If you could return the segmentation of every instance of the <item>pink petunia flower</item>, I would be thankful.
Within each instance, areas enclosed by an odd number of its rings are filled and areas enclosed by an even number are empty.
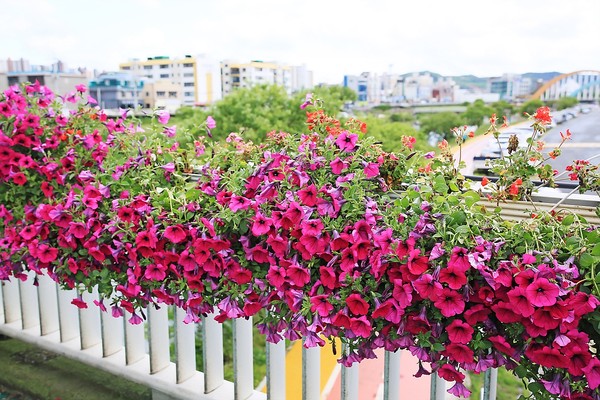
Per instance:
[[[551,306],[556,303],[559,293],[559,289],[557,285],[552,283],[545,278],[540,277],[534,280],[525,290],[525,295],[532,305],[538,307]]]
[[[358,134],[353,134],[348,131],[344,130],[338,136],[335,143],[341,150],[348,152],[352,152],[354,149],[358,140]]]

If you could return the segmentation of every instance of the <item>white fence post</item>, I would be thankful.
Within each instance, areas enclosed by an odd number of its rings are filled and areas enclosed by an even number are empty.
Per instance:
[[[35,286],[33,286],[31,281],[35,278],[35,272],[30,270],[27,274],[29,278],[24,282],[19,279],[19,288],[20,298],[22,327],[24,330],[39,326],[40,322],[39,317],[39,311],[37,294],[37,290]]]
[[[234,373],[234,386],[235,400],[242,400],[246,399],[252,395],[254,387],[253,360],[253,346],[252,317],[247,319],[241,318],[233,320],[233,351]]]
[[[99,310],[101,315],[102,341],[102,353],[103,357],[108,357],[122,350],[124,346],[124,330],[123,323],[121,319],[123,317],[117,318],[113,317],[111,313]]]
[[[78,337],[80,332],[78,310],[71,302],[77,295],[75,290],[62,290],[59,285],[55,284],[55,290],[57,291],[60,332],[60,339],[62,343],[69,341]]]
[[[196,323],[191,323],[187,324],[183,322],[186,316],[186,311],[178,307],[175,308],[176,319],[175,332],[176,366],[177,383],[183,382],[192,377],[196,372],[196,362],[195,341]]]
[[[316,347],[308,348],[302,347],[302,400],[320,400],[320,355],[321,347]]]
[[[126,364],[131,365],[143,359],[146,355],[145,323],[141,323],[137,325],[134,325],[128,322],[132,315],[126,311],[124,311],[123,321],[125,336],[125,348]]]
[[[285,360],[286,354],[285,340],[281,340],[276,344],[267,342],[266,350],[267,364],[267,395],[269,399],[285,399],[286,393],[286,364]]]
[[[21,320],[20,298],[19,291],[19,285],[16,278],[11,278],[11,280],[6,281],[2,281],[3,301],[5,323],[10,323]]]
[[[97,289],[95,287],[92,292],[93,293],[85,292],[81,295],[83,301],[87,303],[88,307],[79,309],[80,329],[80,333],[81,349],[84,350],[95,346],[101,343],[101,324],[99,310],[93,303],[93,301],[98,299]],[[72,304],[71,307],[75,307]]]
[[[203,357],[203,368],[205,384],[205,393],[210,393],[222,385],[224,381],[224,371],[223,366],[224,362],[223,351],[223,340],[222,325],[214,320],[215,313],[212,313],[202,318]]]
[[[446,391],[446,381],[439,377],[437,373],[433,373],[431,376],[431,383],[430,400],[444,400],[447,394]]]
[[[400,351],[393,352],[385,351],[384,360],[384,400],[397,400],[399,397],[400,363]]]
[[[351,367],[342,366],[341,373],[341,400],[359,400],[358,396],[359,386],[359,367],[358,363],[354,363]]]
[[[151,305],[148,308],[149,337],[150,353],[150,366],[151,374],[157,373],[170,365],[170,351],[168,313],[168,306],[162,305],[158,310],[155,306]]]
[[[496,400],[497,390],[497,385],[498,371],[495,367],[491,369],[487,369],[484,373],[484,384],[482,392],[482,400]]]
[[[38,295],[40,319],[41,331],[41,335],[44,336],[57,331],[59,327],[58,301],[55,283],[51,278],[46,275],[40,275],[39,278]]]

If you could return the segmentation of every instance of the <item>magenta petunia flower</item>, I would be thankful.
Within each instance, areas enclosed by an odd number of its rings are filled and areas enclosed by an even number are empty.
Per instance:
[[[380,172],[379,169],[379,164],[377,163],[367,163],[367,164],[364,168],[363,172],[364,172],[367,178],[372,178],[378,176]]]
[[[530,303],[534,306],[538,307],[551,306],[556,303],[559,293],[559,289],[557,285],[552,283],[545,278],[540,277],[534,280],[525,290],[525,294]]]
[[[163,125],[165,125],[168,123],[171,116],[169,112],[165,110],[161,110],[156,112],[157,118],[159,123]]]
[[[268,233],[273,226],[273,221],[271,218],[267,218],[263,215],[261,213],[257,213],[253,219],[253,223],[251,229],[253,235],[258,236],[263,235]]]
[[[358,139],[358,134],[353,134],[348,131],[344,130],[338,136],[335,143],[341,150],[348,152],[352,152],[356,146]]]
[[[187,236],[187,235],[185,231],[182,226],[178,224],[179,225],[169,226],[167,227],[164,232],[164,237],[171,241],[173,243],[179,243],[185,240]]]
[[[466,344],[470,342],[473,336],[474,330],[469,324],[458,319],[453,320],[446,328],[450,342]]]
[[[356,335],[367,339],[370,335],[372,330],[372,326],[364,315],[358,318],[350,318],[350,328],[354,333]]]
[[[464,311],[465,303],[463,298],[461,294],[451,289],[443,288],[438,298],[434,301],[434,305],[439,309],[442,315],[446,317],[450,317],[458,314]]]
[[[58,249],[53,247],[51,247],[45,244],[40,244],[37,250],[37,256],[41,262],[45,263],[49,263],[55,261],[58,255]]]
[[[344,170],[348,168],[348,164],[343,161],[338,157],[329,163],[333,173],[337,175],[341,174]]]
[[[353,293],[346,298],[346,303],[352,314],[357,315],[366,315],[369,310],[369,306],[367,302],[363,299],[361,295],[357,293]]]
[[[334,308],[332,304],[328,300],[328,295],[317,295],[319,296],[314,296],[310,298],[311,306],[311,312],[317,312],[320,316],[325,317],[329,315]]]
[[[301,202],[305,205],[311,207],[315,206],[317,203],[317,188],[312,184],[298,191],[297,194]]]

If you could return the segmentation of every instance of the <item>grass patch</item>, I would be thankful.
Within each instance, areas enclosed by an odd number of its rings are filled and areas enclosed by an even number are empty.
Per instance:
[[[499,367],[498,372],[497,400],[515,400],[522,394],[527,395],[528,393],[521,380],[503,367]],[[470,384],[468,388],[472,391],[471,399],[480,399],[484,381],[484,374],[479,374],[469,373]]]
[[[93,368],[81,363],[17,340],[3,337],[0,340],[0,383],[8,388],[40,400],[103,400],[107,399],[116,400],[150,400],[152,397],[150,388],[129,381],[104,371]]]

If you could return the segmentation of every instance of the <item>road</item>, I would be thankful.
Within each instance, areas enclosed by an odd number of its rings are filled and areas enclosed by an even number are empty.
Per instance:
[[[600,107],[592,106],[587,114],[580,113],[576,117],[548,130],[541,140],[545,142],[544,153],[546,154],[558,146],[561,140],[561,132],[566,133],[567,129],[572,133],[572,139],[566,142],[561,148],[562,154],[554,160],[550,159],[548,162],[560,173],[564,171],[566,166],[570,165],[574,159],[587,159],[600,154]],[[481,151],[492,144],[494,139],[491,135],[486,136],[480,136],[473,139],[468,139],[463,146],[462,153],[462,160],[466,162],[466,167],[460,171],[466,175],[470,175],[474,174],[472,161],[474,156],[479,155]],[[511,125],[508,130],[531,125],[529,120],[515,125]],[[594,159],[592,163],[599,163],[600,159]],[[454,157],[458,157],[457,151]]]
[[[557,126],[546,133],[542,140],[546,143],[545,150],[550,151],[560,143],[561,139],[560,132],[565,133],[568,128],[572,134],[572,139],[566,142],[561,148],[562,154],[554,160],[548,161],[560,174],[573,160],[580,159],[584,160],[600,154],[600,107],[591,107],[591,111],[587,114],[580,114],[576,117]],[[591,162],[597,164],[600,160],[596,159]]]

